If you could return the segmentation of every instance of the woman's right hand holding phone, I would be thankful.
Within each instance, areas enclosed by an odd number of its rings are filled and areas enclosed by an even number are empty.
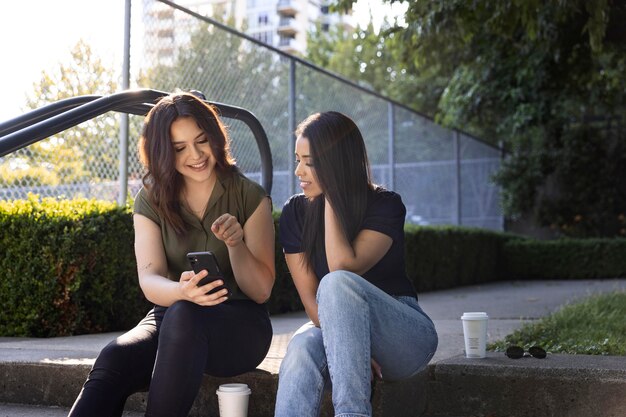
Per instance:
[[[229,299],[227,298],[228,289],[223,289],[212,294],[208,294],[212,290],[223,285],[223,281],[220,279],[212,281],[202,286],[198,286],[198,283],[209,274],[205,269],[196,274],[192,271],[184,271],[181,275],[179,283],[179,287],[182,298],[193,303],[204,306],[211,306],[219,304]]]

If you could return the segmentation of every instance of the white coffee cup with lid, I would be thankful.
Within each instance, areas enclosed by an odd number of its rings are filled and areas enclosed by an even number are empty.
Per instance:
[[[465,312],[461,318],[462,319],[465,345],[465,353],[467,358],[486,358],[487,330],[488,316],[486,312]]]
[[[251,394],[251,390],[247,384],[233,383],[220,385],[216,393],[218,397],[218,401],[220,417],[247,417],[249,398]]]

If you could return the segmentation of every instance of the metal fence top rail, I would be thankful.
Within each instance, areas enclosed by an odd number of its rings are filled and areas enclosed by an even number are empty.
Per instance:
[[[177,4],[169,0],[156,0],[162,3],[217,27],[229,33],[244,39],[257,45],[314,70],[324,74],[369,95],[373,96],[385,101],[435,123],[433,118],[406,105],[365,87],[355,82],[314,64],[306,60],[283,51],[273,46],[262,42],[246,34],[209,17],[202,15]],[[457,132],[495,149],[501,148],[469,133],[458,129],[448,128],[449,130]]]
[[[153,106],[155,102],[170,93],[149,89],[132,89],[105,96],[93,95],[78,96],[58,101],[34,110],[0,124],[0,158],[11,153],[103,114],[112,111],[137,115],[146,115]],[[261,157],[262,173],[261,184],[267,192],[271,193],[273,177],[273,171],[271,152],[267,136],[259,120],[249,111],[240,107],[204,100],[216,108],[221,116],[241,121],[247,125],[253,133]]]

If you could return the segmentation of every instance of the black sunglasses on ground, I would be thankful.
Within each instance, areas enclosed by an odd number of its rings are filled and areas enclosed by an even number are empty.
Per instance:
[[[542,359],[546,358],[547,354],[543,348],[536,346],[530,347],[526,352],[521,346],[511,346],[506,349],[505,355],[512,359],[519,359],[523,357],[533,357],[538,359]]]

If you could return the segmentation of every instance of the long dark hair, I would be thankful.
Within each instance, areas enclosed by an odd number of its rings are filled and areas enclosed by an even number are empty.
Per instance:
[[[308,139],[310,153],[317,180],[324,194],[313,199],[308,205],[303,226],[302,242],[306,265],[310,268],[324,250],[324,212],[325,198],[329,200],[334,209],[342,231],[348,241],[352,242],[360,230],[367,208],[368,192],[374,188],[371,179],[371,173],[365,145],[362,135],[354,121],[342,113],[331,111],[311,115],[302,122],[296,130],[296,136]]]
[[[216,171],[228,173],[236,170],[235,162],[230,152],[230,141],[225,127],[218,116],[215,109],[192,94],[186,93],[178,93],[162,97],[146,116],[141,136],[139,142],[139,159],[147,171],[142,180],[144,186],[148,192],[149,199],[159,214],[165,218],[166,222],[172,226],[177,235],[182,235],[187,230],[181,214],[180,192],[183,186],[183,177],[176,169],[176,161],[175,150],[171,140],[171,125],[177,119],[183,117],[190,117],[194,119],[207,138],[216,162]]]

